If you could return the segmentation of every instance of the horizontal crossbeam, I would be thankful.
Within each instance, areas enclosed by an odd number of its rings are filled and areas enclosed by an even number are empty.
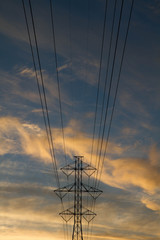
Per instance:
[[[80,159],[81,163],[82,163],[80,168],[77,168],[75,165],[75,163],[66,165],[66,166],[61,168],[61,170],[66,176],[70,176],[73,172],[78,171],[83,171],[86,175],[90,177],[96,170],[96,168],[86,163],[81,160]]]
[[[71,208],[67,209],[60,213],[58,214],[67,222],[70,220],[72,220],[70,219],[77,214],[74,212],[74,208]],[[89,223],[96,215],[95,213],[88,209],[82,208],[82,211],[80,215],[82,215],[85,220]]]
[[[57,196],[61,198],[61,199],[66,196],[67,193],[75,193],[75,183],[71,184],[61,188],[59,188],[53,191],[57,194]],[[100,195],[102,192],[102,191],[94,187],[92,187],[83,183],[82,184],[82,189],[80,189],[81,192],[88,193],[90,194],[92,198],[97,199]]]

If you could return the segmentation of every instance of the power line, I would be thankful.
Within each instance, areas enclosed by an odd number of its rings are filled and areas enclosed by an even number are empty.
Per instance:
[[[118,76],[118,78],[116,88],[113,104],[109,126],[108,130],[107,139],[106,141],[104,153],[102,162],[99,176],[99,181],[97,185],[98,187],[99,185],[102,173],[103,165],[104,165],[104,161],[107,149],[109,139],[111,127],[112,125],[113,116],[116,102],[116,99],[117,97],[119,84],[122,70],[122,68],[124,57],[126,46],[128,35],[131,19],[132,14],[133,10],[134,0],[132,0],[129,16],[129,20],[128,21],[126,34],[124,43],[123,47],[121,60],[120,65]],[[95,200],[92,204],[92,209],[95,209]],[[97,178],[96,179],[97,181]]]
[[[98,104],[99,98],[100,82],[101,78],[102,62],[103,55],[104,43],[105,34],[106,22],[108,6],[108,0],[106,0],[105,3],[105,8],[104,17],[103,26],[102,39],[101,46],[100,59],[99,68],[98,79],[97,86],[96,101],[95,112],[93,128],[93,134],[92,139],[91,152],[90,165],[92,162],[92,158],[94,146],[95,136],[96,125],[97,117]],[[89,234],[89,223],[88,226],[88,233],[86,234]],[[98,173],[98,168],[97,171]],[[90,182],[90,177],[89,180]]]
[[[88,51],[89,53],[88,49],[89,45],[88,47],[89,41],[89,32],[90,18],[90,0],[88,0],[87,9],[88,16],[87,21],[87,30],[86,45],[86,63],[85,74],[85,78],[87,82],[87,71],[88,73],[87,69],[88,70],[87,66],[88,62]]]
[[[101,76],[102,60],[103,55],[104,41],[105,34],[106,18],[107,14],[108,0],[106,0],[105,3],[105,11],[104,15],[103,28],[102,38],[101,49],[100,57],[99,72],[98,76],[97,89],[96,99],[95,114],[94,119],[93,134],[92,139],[91,154],[90,165],[92,161],[93,150],[95,138],[95,131],[97,118],[97,114],[98,104],[99,96],[100,80]]]
[[[111,70],[111,74],[109,88],[107,100],[107,102],[105,114],[104,123],[103,128],[101,141],[99,153],[98,165],[97,170],[98,168],[96,177],[95,186],[97,183],[97,179],[99,172],[100,161],[102,152],[102,148],[103,144],[105,131],[106,125],[106,120],[107,120],[109,104],[111,91],[113,79],[114,68],[115,64],[117,51],[119,36],[120,29],[122,16],[124,1],[125,0],[122,0],[121,4],[120,13],[118,24],[118,28],[116,38],[116,40],[114,52],[113,61]]]
[[[61,95],[60,88],[60,83],[59,79],[58,66],[57,56],[56,47],[55,30],[54,24],[53,11],[53,7],[52,0],[50,0],[50,10],[51,18],[52,30],[53,44],[54,50],[54,54],[56,69],[56,73],[57,83],[58,89],[59,105],[60,113],[61,125],[63,140],[63,145],[65,157],[66,164],[67,164],[66,151],[65,141],[64,130],[63,118],[62,111]]]
[[[68,0],[68,44],[69,54],[67,54],[71,56],[69,56],[70,62],[70,76],[71,74],[70,79],[72,75],[73,77],[73,62],[72,45],[72,35],[71,30],[72,26],[71,22],[72,24],[71,17],[72,17],[71,12],[72,8],[71,4],[71,0]],[[74,118],[74,106],[73,101],[74,103],[73,85],[72,80],[71,83],[71,110],[73,118]],[[73,151],[75,151],[75,132],[73,132],[72,142],[73,146]]]
[[[28,35],[29,41],[31,52],[33,63],[34,70],[37,84],[39,96],[40,97],[40,101],[43,115],[44,122],[47,135],[48,142],[50,151],[51,158],[53,161],[54,155],[53,157],[53,153],[51,149],[51,145],[50,140],[49,133],[47,125],[47,123],[46,119],[44,106],[41,93],[39,81],[37,71],[36,64],[35,60],[34,53],[32,45],[31,37],[29,27],[26,11],[25,5],[24,4],[24,0],[22,0],[23,7],[24,13],[26,24],[27,31]],[[53,167],[55,168],[54,164],[53,162]]]
[[[115,22],[115,18],[116,8],[117,0],[115,0],[113,14],[112,24],[111,28],[111,32],[109,44],[109,51],[107,59],[106,75],[105,80],[103,95],[102,106],[101,111],[100,124],[98,136],[98,140],[96,154],[96,163],[97,165],[98,154],[100,141],[101,131],[103,116],[104,109],[105,103],[106,94],[107,90],[106,88],[107,88],[108,77],[109,67],[110,61],[111,51],[112,45],[113,31]],[[108,105],[107,107],[107,112],[108,110]]]
[[[52,148],[53,154],[55,165],[56,170],[57,180],[58,185],[60,185],[59,183],[59,179],[58,175],[57,166],[54,150],[52,135],[51,131],[49,115],[48,110],[48,106],[46,96],[44,84],[44,81],[42,71],[41,63],[40,58],[38,45],[36,32],[34,20],[32,7],[31,2],[30,0],[29,1],[29,6],[31,15],[33,30],[34,37],[36,46],[36,50],[38,61],[39,69],[40,73],[40,77],[42,86],[42,90],[44,98],[44,101],[45,105],[44,103],[46,110],[47,120],[49,132],[50,140]]]
[[[104,154],[103,156],[102,165],[99,178],[99,183],[101,178],[102,172],[102,170],[103,166],[106,153],[108,144],[108,140],[109,140],[110,133],[113,117],[116,101],[117,96],[118,92],[119,85],[122,69],[126,47],[126,46],[129,30],[131,20],[132,12],[133,12],[134,0],[132,0],[129,16],[129,18],[127,26],[127,30],[126,34],[123,48],[121,61],[120,63],[120,67],[119,71],[117,84],[116,86],[116,90],[114,98],[113,106],[112,109],[111,116],[109,124],[108,135],[107,133],[107,138],[105,146]]]
[[[38,76],[37,71],[36,63],[33,48],[31,38],[27,17],[26,11],[24,3],[24,0],[22,0],[27,29],[29,40],[35,73],[40,99],[43,115],[47,136],[48,142],[54,170],[56,175],[56,179],[59,185],[59,179],[56,160],[54,150],[52,135],[50,122],[47,102],[45,90],[41,64],[38,45],[37,40],[36,31],[34,21],[32,8],[30,0],[29,1],[30,10],[35,43],[39,69],[40,77],[42,88],[42,94],[41,92],[39,80]],[[107,118],[111,92],[116,58],[119,39],[119,33],[120,31],[124,0],[122,0],[117,34],[113,60],[110,81],[108,95],[106,109],[102,135],[101,144],[99,151],[98,168],[98,172],[96,178],[96,185],[98,180],[100,181],[105,157],[107,149],[113,117],[116,101],[120,79],[121,75],[123,62],[126,46],[129,29],[133,7],[134,0],[132,2],[129,17],[125,39],[124,43],[118,76],[118,78],[114,98],[107,136],[103,158],[102,163],[100,162],[102,154],[102,150],[106,126],[106,122]],[[105,6],[105,13],[102,38],[102,42],[101,51],[99,72],[97,92],[96,105],[93,134],[92,142],[91,157],[92,162],[92,157],[95,138],[95,131],[96,125],[98,104],[101,73],[103,53],[105,32],[106,18],[107,9]],[[53,10],[52,1],[50,0],[50,4],[52,24],[52,28],[54,47],[56,67],[57,79],[59,99],[59,103],[61,119],[64,148],[65,156],[66,160],[65,144],[62,109],[61,101],[60,86],[58,71],[57,55],[56,50],[56,45],[54,28],[53,15]],[[100,137],[103,114],[104,105],[105,97],[105,91],[107,83],[108,75],[109,63],[112,40],[112,37],[111,37],[110,41],[109,54],[107,64],[107,68],[105,85],[102,108],[99,135]],[[112,28],[111,35],[112,36],[114,23],[112,23]],[[43,92],[43,98],[41,97]],[[99,172],[99,178],[97,177]],[[108,1],[106,1],[107,6]]]
[[[33,30],[35,39],[36,48],[37,52],[37,56],[39,65],[39,69],[41,78],[41,82],[43,91],[43,98],[42,97],[39,80],[37,72],[36,64],[35,60],[34,53],[32,45],[31,36],[30,32],[29,27],[26,10],[24,2],[24,0],[22,0],[22,4],[25,18],[27,30],[29,41],[31,52],[33,63],[35,74],[38,89],[39,97],[40,95],[40,100],[43,116],[48,141],[53,167],[54,170],[57,183],[58,187],[59,185],[59,181],[57,168],[56,164],[56,160],[54,150],[52,137],[50,127],[50,123],[48,126],[49,118],[48,113],[48,109],[46,103],[46,98],[43,79],[41,68],[40,59],[39,54],[37,41],[35,29],[33,15],[32,9],[31,5],[30,0],[29,1],[30,10],[32,21]],[[45,103],[43,103],[43,99],[44,97]],[[45,115],[47,112],[47,116]]]
[[[57,57],[56,44],[55,29],[54,24],[53,7],[52,0],[50,0],[50,14],[51,18],[52,34],[53,42],[54,56],[55,60],[56,74],[57,83],[58,91],[59,106],[60,112],[61,125],[62,133],[63,142],[63,146],[65,158],[66,165],[67,164],[66,151],[65,137],[64,132],[64,125],[63,121],[62,106],[61,96],[60,85],[59,77],[58,66],[58,62]],[[66,222],[66,226],[67,238],[68,240],[68,226]],[[68,181],[68,178],[67,179]]]
[[[41,65],[39,52],[37,39],[35,26],[34,21],[32,6],[30,0],[29,1],[29,5],[32,23],[34,38],[36,47],[36,51],[37,55],[39,69],[41,82],[42,86],[44,102],[44,105],[43,102],[42,96],[41,94],[40,85],[38,77],[35,59],[32,45],[31,36],[30,32],[29,27],[24,0],[22,0],[22,2],[25,18],[27,30],[31,52],[33,63],[36,79],[37,84],[38,88],[38,92],[40,97],[40,99],[43,115],[47,136],[49,147],[51,157],[53,168],[55,175],[56,181],[59,188],[60,186],[60,185],[57,167],[57,161],[56,161],[54,149],[52,136],[50,122],[48,110],[48,108],[46,96],[43,77]],[[61,198],[61,201],[62,209],[64,209],[63,201]],[[65,234],[65,230],[64,225],[63,223],[64,232]],[[46,117],[45,115],[46,113]],[[47,121],[46,119],[47,117]]]

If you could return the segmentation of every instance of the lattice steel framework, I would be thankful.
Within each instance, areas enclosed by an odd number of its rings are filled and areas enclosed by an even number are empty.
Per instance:
[[[90,210],[83,207],[82,194],[84,193],[88,193],[93,199],[97,199],[102,192],[102,191],[94,187],[92,187],[84,183],[82,177],[83,179],[83,173],[87,175],[89,178],[96,170],[97,169],[93,167],[83,161],[82,162],[83,156],[75,156],[75,162],[62,168],[61,169],[64,174],[68,176],[67,177],[74,173],[74,183],[55,190],[55,192],[61,199],[69,193],[73,193],[74,195],[74,206],[60,213],[60,215],[67,223],[73,216],[74,218],[73,231],[72,236],[72,240],[83,240],[83,238],[82,217],[89,223],[96,215],[95,213]]]

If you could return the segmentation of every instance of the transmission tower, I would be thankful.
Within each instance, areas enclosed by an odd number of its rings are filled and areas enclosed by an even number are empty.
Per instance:
[[[75,160],[73,163],[61,168],[62,171],[67,177],[74,173],[74,183],[68,185],[61,188],[56,189],[55,192],[62,200],[68,193],[73,193],[74,195],[74,203],[73,207],[67,209],[60,213],[59,213],[62,218],[67,222],[73,217],[74,217],[73,231],[72,236],[72,240],[83,240],[83,238],[82,217],[89,223],[96,215],[95,213],[88,209],[83,206],[83,201],[82,194],[84,193],[88,193],[95,200],[97,199],[102,192],[102,191],[94,187],[92,187],[88,185],[83,182],[83,173],[89,177],[96,171],[96,168],[95,168],[88,164],[83,161],[82,162],[83,156],[75,156]]]

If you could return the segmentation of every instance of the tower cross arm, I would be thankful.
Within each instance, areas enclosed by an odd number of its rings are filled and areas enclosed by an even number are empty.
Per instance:
[[[62,198],[61,199],[66,196],[66,194],[70,192],[74,192],[74,190],[75,184],[73,183],[74,184],[70,184],[61,188],[59,188],[55,190],[54,191],[58,197]]]
[[[82,183],[83,189],[85,190],[81,190],[84,192],[88,192],[92,197],[92,198],[97,199],[103,192],[103,191],[94,187],[92,187],[86,184]]]
[[[72,219],[73,216],[77,214],[74,212],[74,208],[70,208],[68,209],[67,209],[63,211],[60,213],[58,214],[67,222]],[[88,209],[84,208],[83,207],[81,214],[85,220],[89,223],[96,215],[95,213]]]

